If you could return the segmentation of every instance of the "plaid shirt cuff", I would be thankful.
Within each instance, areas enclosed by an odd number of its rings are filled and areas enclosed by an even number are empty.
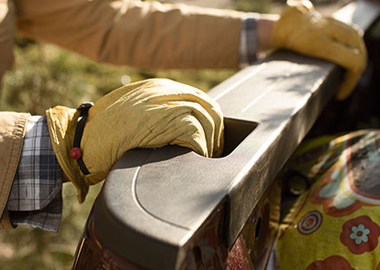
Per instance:
[[[258,39],[257,38],[257,23],[259,15],[255,13],[248,13],[246,18],[243,21],[241,36],[240,45],[240,65],[245,66],[251,64],[257,60]]]
[[[7,206],[12,225],[29,225],[50,231],[58,231],[62,213],[62,178],[61,180],[62,172],[53,150],[50,138],[46,117],[44,116],[32,116],[28,121],[20,162],[15,176]]]

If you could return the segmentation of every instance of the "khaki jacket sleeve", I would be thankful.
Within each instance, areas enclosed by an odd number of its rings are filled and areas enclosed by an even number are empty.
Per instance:
[[[115,1],[107,0],[67,0],[63,1],[53,0],[15,0],[17,15],[18,29],[25,35],[35,39],[57,44],[63,47],[98,61],[121,65],[128,65],[145,68],[238,68],[240,35],[243,13],[232,11],[200,8],[181,5],[172,5],[149,1],[144,2],[140,1],[124,0]]]
[[[13,63],[13,54],[12,50],[14,42],[13,42],[16,29],[15,14],[14,6],[12,1],[4,0],[0,0],[0,81],[6,70],[10,68]]]
[[[30,115],[23,113],[0,112],[0,184],[0,229],[8,228],[12,227],[9,221],[8,214],[6,208],[7,201],[10,193],[13,181],[18,165],[21,154],[25,132],[26,123]]]

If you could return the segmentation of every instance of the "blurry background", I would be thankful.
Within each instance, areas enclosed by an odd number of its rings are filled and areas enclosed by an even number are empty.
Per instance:
[[[46,109],[56,105],[63,105],[74,107],[84,101],[95,101],[106,93],[127,83],[153,77],[161,77],[168,78],[192,85],[206,91],[232,75],[236,71],[226,70],[219,71],[205,70],[200,71],[152,70],[139,70],[128,67],[118,67],[100,64],[50,45],[37,43],[18,35],[15,48],[16,62],[12,71],[8,72],[5,78],[1,102],[1,110],[24,111],[33,114],[43,114]],[[51,233],[27,227],[20,226],[16,229],[11,231],[0,231],[0,269],[4,270],[25,269],[41,269],[50,270],[70,269],[73,260],[76,247],[92,204],[102,185],[92,187],[85,203],[79,204],[76,199],[76,192],[71,184],[65,184],[63,189],[64,207],[62,224],[58,234]],[[279,12],[285,2],[275,2],[268,0],[186,0],[178,1],[172,0],[166,2],[183,2],[187,4],[223,8],[231,8],[245,11],[270,12]],[[316,0],[317,9],[328,14],[345,3],[340,0]]]

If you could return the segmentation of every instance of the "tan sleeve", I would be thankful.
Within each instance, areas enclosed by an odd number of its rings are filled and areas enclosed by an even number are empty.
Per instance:
[[[2,216],[0,218],[0,230],[9,229],[13,229],[14,227],[11,223],[9,217],[8,211],[5,209],[3,212]]]
[[[4,0],[0,0],[0,83],[1,81],[1,77],[4,75],[5,71],[11,67],[13,63],[13,54],[12,50],[14,42],[13,43],[16,26],[14,10],[14,6],[12,1]]]
[[[7,217],[6,206],[11,189],[13,181],[18,165],[21,154],[25,131],[27,121],[30,115],[22,113],[0,112],[0,184],[0,228],[8,228],[10,224]]]
[[[243,13],[234,11],[207,9],[182,5],[172,5],[149,1],[143,1],[121,0],[117,1],[105,0],[67,0],[63,1],[53,0],[15,0],[17,12],[18,30],[27,36],[39,40],[56,44],[96,60],[114,64],[148,68],[238,68],[240,35]]]

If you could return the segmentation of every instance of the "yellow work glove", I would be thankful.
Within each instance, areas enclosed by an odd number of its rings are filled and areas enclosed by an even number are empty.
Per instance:
[[[335,19],[328,17],[324,17],[313,9],[313,5],[308,1],[290,2],[281,15],[279,21],[275,23],[272,34],[272,46],[275,48],[284,48],[298,52],[302,54],[331,61],[341,66],[347,70],[342,83],[336,94],[337,100],[342,100],[350,95],[366,66],[367,58],[367,51],[362,37],[362,33],[357,29]]]
[[[78,197],[80,202],[84,201],[90,185],[96,184],[104,179],[118,159],[128,150],[135,148],[158,148],[170,144],[191,148],[199,154],[208,157],[213,157],[221,155],[223,144],[223,118],[219,105],[212,100],[207,94],[195,88],[166,79],[152,79],[124,86],[104,96],[89,109],[80,145],[80,154],[83,162],[89,173],[85,175],[72,155],[73,143],[80,111],[61,106],[54,107],[46,111],[51,138],[56,156],[64,172],[70,180],[78,189]]]

